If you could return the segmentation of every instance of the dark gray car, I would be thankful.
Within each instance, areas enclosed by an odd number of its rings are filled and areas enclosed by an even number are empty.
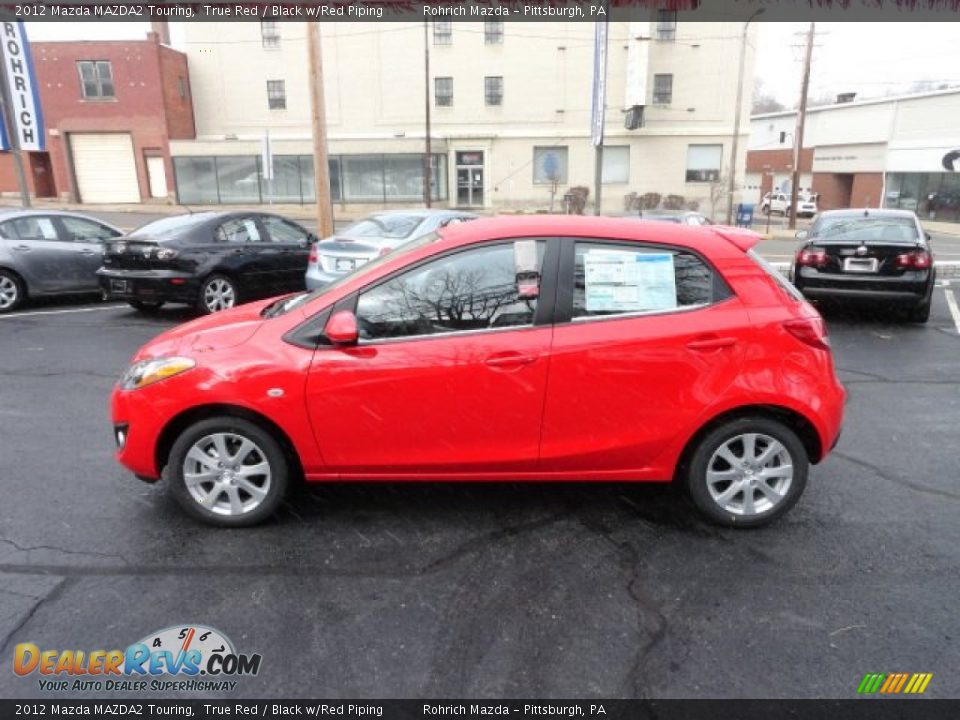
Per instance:
[[[0,314],[17,308],[27,297],[98,292],[97,270],[102,265],[104,241],[122,235],[121,230],[94,218],[70,212],[34,210],[0,210]]]

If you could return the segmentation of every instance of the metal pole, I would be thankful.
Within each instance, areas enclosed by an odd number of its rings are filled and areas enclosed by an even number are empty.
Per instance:
[[[432,161],[431,138],[431,116],[430,93],[430,51],[428,22],[424,21],[423,25],[424,31],[424,62],[425,84],[425,151],[423,165],[424,203],[427,208],[431,208],[432,194]]]
[[[20,141],[15,121],[11,114],[12,105],[6,75],[6,67],[0,69],[0,102],[4,125],[10,145],[10,152],[13,159],[21,198],[21,203],[24,208],[31,208],[31,200],[24,167],[22,154],[20,148]]]
[[[595,190],[595,201],[594,214],[598,216],[601,215],[601,199],[602,177],[603,147],[602,143],[595,147],[595,176],[594,180]]]
[[[726,224],[731,226],[733,215],[733,201],[736,188],[736,167],[741,121],[744,78],[744,70],[748,29],[753,19],[764,12],[764,8],[758,8],[746,21],[743,28],[741,40],[735,112],[728,185],[728,192],[726,216]]]
[[[800,167],[800,154],[802,149],[806,109],[815,32],[815,23],[811,22],[808,32],[801,91],[797,120],[793,158],[792,184],[790,205],[787,209],[789,220],[788,226],[791,230],[796,228],[796,209],[798,198]]]
[[[317,213],[317,235],[321,238],[327,237],[333,234],[333,223],[327,147],[325,105],[322,64],[322,50],[320,34],[320,24],[316,22],[306,22],[308,44],[311,110],[314,158],[314,167]]]

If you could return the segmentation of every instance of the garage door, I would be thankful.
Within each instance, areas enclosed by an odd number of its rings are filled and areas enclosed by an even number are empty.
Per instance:
[[[95,134],[70,134],[74,170],[81,201],[85,203],[137,203],[141,201],[132,140],[128,133],[99,133]]]

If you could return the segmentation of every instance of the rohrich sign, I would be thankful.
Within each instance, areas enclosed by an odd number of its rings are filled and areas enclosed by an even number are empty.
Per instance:
[[[44,134],[43,119],[30,49],[23,22],[3,22],[0,28],[0,42],[2,46],[3,77],[6,87],[6,100],[12,127],[21,150],[36,151],[44,150]],[[0,126],[0,149],[9,150],[11,146],[6,127]]]

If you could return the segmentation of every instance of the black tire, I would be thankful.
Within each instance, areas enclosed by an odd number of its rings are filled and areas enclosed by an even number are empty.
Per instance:
[[[150,314],[157,313],[163,306],[165,301],[151,301],[129,300],[128,303],[131,307],[140,312]]]
[[[919,305],[909,308],[907,312],[908,321],[915,323],[926,323],[929,319],[931,308],[931,300],[927,299]]]
[[[231,278],[224,275],[215,274],[206,278],[201,285],[197,298],[196,306],[199,311],[204,314],[210,314],[235,307],[241,303],[239,288],[236,282]],[[227,306],[219,307],[210,303],[210,294],[213,289],[220,287],[229,288],[232,298],[232,303]]]
[[[182,432],[173,445],[165,472],[171,494],[188,514],[208,524],[223,527],[247,527],[261,523],[273,514],[286,496],[290,473],[289,464],[281,446],[272,435],[256,424],[247,420],[226,416],[220,416],[197,422]],[[221,433],[250,441],[256,447],[253,452],[254,464],[266,462],[269,470],[269,479],[263,474],[257,475],[261,480],[252,482],[259,487],[268,483],[266,493],[258,504],[236,514],[223,514],[205,506],[192,494],[185,479],[185,465],[188,453],[197,444],[213,443],[212,437]],[[226,511],[220,503],[230,504],[231,496],[230,488],[220,482],[225,480],[220,470],[212,469],[210,474],[219,475],[220,479],[197,483],[197,493],[209,495],[218,490],[213,499],[215,505]],[[256,498],[239,484],[232,488],[243,503],[253,502]],[[237,444],[235,440],[228,440],[228,451]]]
[[[804,490],[808,476],[809,462],[805,448],[795,432],[783,423],[760,416],[750,416],[730,420],[713,429],[700,439],[681,472],[680,478],[695,505],[702,515],[714,523],[729,527],[751,528],[765,525],[779,518],[795,504]],[[708,466],[715,453],[728,442],[748,433],[757,433],[778,441],[788,454],[793,473],[789,485],[780,500],[767,509],[748,516],[728,509],[715,501],[708,486],[707,476]],[[762,503],[766,495],[757,488],[751,486],[749,492]],[[746,501],[746,489],[733,494],[730,499],[741,496],[741,510]],[[717,487],[721,494],[741,480],[732,480],[729,485]],[[714,460],[715,463],[725,464],[735,471],[731,464],[721,460]],[[765,443],[761,449],[768,447]]]
[[[27,295],[25,285],[19,276],[11,271],[0,268],[0,302],[0,314],[10,312],[18,308],[23,302]]]

